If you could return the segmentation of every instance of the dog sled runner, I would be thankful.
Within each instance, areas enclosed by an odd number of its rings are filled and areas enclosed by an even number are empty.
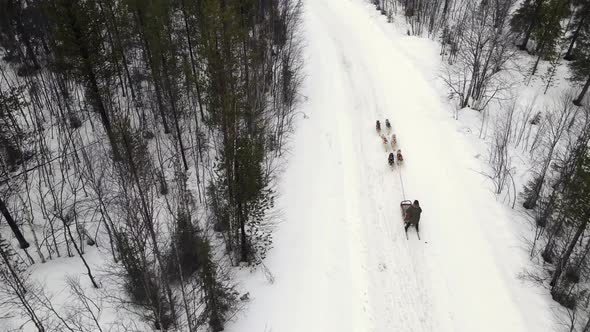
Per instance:
[[[407,213],[407,211],[412,205],[412,201],[408,200],[404,200],[400,202],[400,208],[402,216],[402,218],[404,222],[404,226],[408,223],[410,222],[409,217]],[[407,240],[408,239],[407,228],[405,228],[406,236]],[[420,239],[420,235],[418,229],[417,232],[418,239]]]

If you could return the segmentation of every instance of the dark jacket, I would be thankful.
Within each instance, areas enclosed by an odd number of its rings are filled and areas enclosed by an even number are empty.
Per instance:
[[[408,221],[413,224],[418,224],[422,211],[421,207],[412,205],[407,210],[408,218],[409,216]]]

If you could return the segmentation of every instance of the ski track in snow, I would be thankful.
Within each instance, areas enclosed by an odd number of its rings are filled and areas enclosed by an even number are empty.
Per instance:
[[[371,6],[362,0],[306,0],[304,9],[306,80],[303,93],[309,98],[302,109],[310,117],[302,121],[293,141],[293,154],[281,185],[281,201],[286,219],[275,235],[275,245],[266,262],[276,276],[276,283],[269,287],[261,276],[245,282],[253,294],[249,306],[227,329],[231,331],[466,331],[538,331],[544,322],[533,324],[534,314],[524,313],[514,299],[512,275],[508,278],[487,231],[497,228],[501,235],[509,231],[498,218],[505,218],[478,173],[473,151],[454,128],[449,114],[443,111],[439,95],[396,41],[403,36],[384,29],[371,12]],[[404,164],[391,170],[387,164],[387,154],[374,128],[376,118],[384,124],[385,118],[389,118],[405,158]],[[415,230],[411,227],[406,240],[398,203],[404,198],[401,188],[400,173],[404,184],[406,199],[419,199],[424,210],[421,222],[421,242],[417,239]]]

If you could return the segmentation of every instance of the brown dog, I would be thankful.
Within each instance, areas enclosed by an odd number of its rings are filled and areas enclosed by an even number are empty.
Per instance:
[[[403,157],[400,149],[398,149],[397,152],[397,157],[398,163],[404,162],[403,161]]]
[[[385,151],[388,151],[389,149],[389,142],[386,136],[382,134],[380,136],[382,140],[382,141]]]

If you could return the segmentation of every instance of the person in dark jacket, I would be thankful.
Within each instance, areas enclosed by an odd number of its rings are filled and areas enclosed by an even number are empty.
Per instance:
[[[415,200],[413,204],[406,210],[406,214],[405,231],[412,225],[415,226],[417,232],[419,232],[419,223],[422,210],[419,204],[419,200]]]

